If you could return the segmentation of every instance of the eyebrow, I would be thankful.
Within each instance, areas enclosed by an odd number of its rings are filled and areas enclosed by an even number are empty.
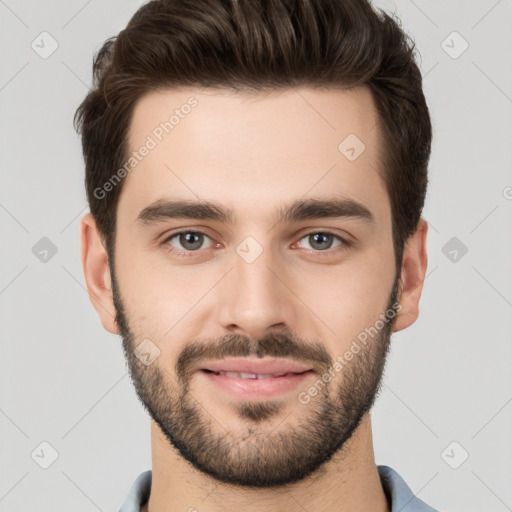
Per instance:
[[[369,224],[375,224],[375,217],[367,207],[360,203],[351,199],[312,199],[302,200],[298,199],[289,205],[283,206],[277,209],[274,218],[276,224],[328,218],[354,218],[362,220]],[[160,199],[141,210],[135,222],[143,226],[145,226],[162,222],[169,219],[197,219],[215,221],[233,225],[237,219],[234,211],[218,203],[208,201],[174,200]]]

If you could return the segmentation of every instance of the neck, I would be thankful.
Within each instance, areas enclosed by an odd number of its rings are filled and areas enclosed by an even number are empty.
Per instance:
[[[242,488],[219,482],[195,469],[170,445],[156,423],[151,423],[152,467],[152,479],[150,499],[141,512],[172,512],[185,510],[207,512],[219,512],[225,510],[243,510],[247,512],[255,512],[264,509],[269,512],[279,512],[298,509],[319,511],[360,512],[371,510],[377,512],[389,512],[390,508],[383,490],[374,457],[370,414],[367,413],[352,436],[335,456],[312,475],[298,482],[278,488],[266,489],[252,489]]]

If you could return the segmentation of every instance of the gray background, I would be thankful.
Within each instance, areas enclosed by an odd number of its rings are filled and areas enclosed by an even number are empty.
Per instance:
[[[2,232],[0,278],[0,316],[2,340],[0,358],[0,511],[117,511],[137,474],[151,467],[149,420],[136,397],[125,366],[119,338],[104,331],[86,293],[80,261],[79,220],[86,210],[80,142],[72,127],[72,115],[90,85],[92,56],[106,38],[122,29],[141,2],[121,0],[24,1],[0,0],[1,69],[0,74],[0,169],[1,173],[0,218]],[[382,392],[373,411],[376,462],[394,467],[422,500],[444,511],[512,511],[512,375],[510,369],[512,358],[512,230],[512,1],[381,0],[375,5],[398,13],[405,28],[416,41],[434,128],[434,142],[430,170],[430,185],[424,215],[430,226],[428,238],[429,264],[417,323],[394,336]],[[47,237],[58,251],[41,262],[42,238]],[[39,53],[50,50],[53,38],[59,47],[45,59]],[[39,465],[50,463],[53,449],[59,456],[46,470]],[[459,55],[466,40],[470,47]]]

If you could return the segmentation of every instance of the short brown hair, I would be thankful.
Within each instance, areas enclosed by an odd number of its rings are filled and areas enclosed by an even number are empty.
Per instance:
[[[404,244],[416,229],[423,209],[428,181],[427,168],[431,150],[432,128],[428,109],[422,89],[422,77],[415,60],[415,44],[401,28],[399,20],[383,11],[375,11],[368,0],[153,0],[140,7],[123,30],[115,37],[108,39],[96,55],[93,62],[94,86],[77,109],[74,120],[76,129],[81,133],[86,172],[85,181],[89,206],[113,264],[117,206],[123,181],[101,199],[93,192],[103,186],[128,157],[127,135],[135,103],[146,92],[153,89],[192,86],[259,92],[302,86],[347,89],[358,86],[369,86],[376,103],[380,126],[384,139],[382,176],[390,198],[397,276],[401,268]]]

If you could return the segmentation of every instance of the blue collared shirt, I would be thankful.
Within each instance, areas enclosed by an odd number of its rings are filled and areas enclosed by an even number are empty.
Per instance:
[[[379,465],[377,468],[387,499],[390,504],[391,512],[439,512],[431,507],[415,496],[411,490],[399,474],[389,466]],[[139,475],[133,484],[119,512],[140,512],[141,507],[147,502],[150,492],[152,474],[152,470],[147,470]]]

